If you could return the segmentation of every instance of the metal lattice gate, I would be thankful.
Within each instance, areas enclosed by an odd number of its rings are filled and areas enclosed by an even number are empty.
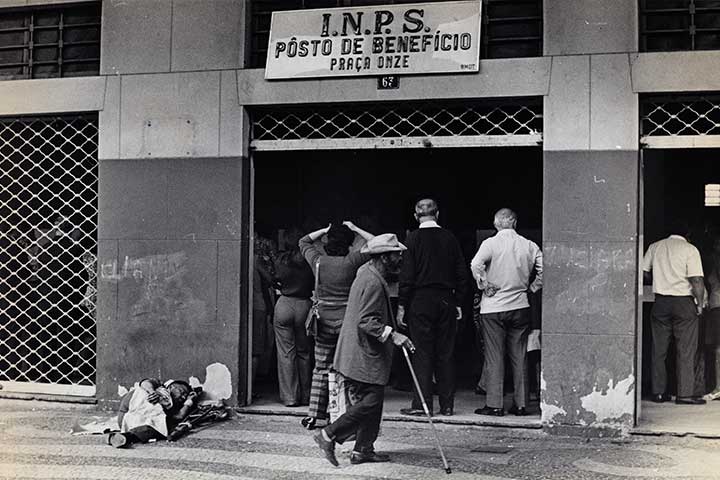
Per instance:
[[[473,102],[433,104],[429,102],[421,103],[316,106],[295,108],[259,109],[253,112],[251,147],[256,150],[353,149],[396,148],[511,146],[536,146],[542,142],[542,131],[543,121],[541,100],[532,98],[521,103],[508,101],[492,102]]]
[[[679,95],[649,96],[642,98],[641,105],[641,145],[645,148],[720,148],[720,94],[703,94],[697,95],[685,94]]]
[[[22,391],[91,396],[95,394],[97,205],[97,145],[98,129],[96,116],[74,116],[0,119],[0,380],[5,388]]]

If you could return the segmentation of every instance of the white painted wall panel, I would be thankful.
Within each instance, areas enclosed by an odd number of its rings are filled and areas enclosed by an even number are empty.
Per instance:
[[[665,92],[720,91],[720,51],[697,51],[693,52],[671,52],[643,53],[630,56],[633,92],[644,93]]]
[[[553,57],[552,62],[552,69],[549,94],[545,99],[544,106],[544,150],[585,150],[589,149],[590,119],[590,56],[568,56],[566,57]]]
[[[170,74],[142,75],[122,76],[120,158],[173,157],[210,157],[219,155],[219,122],[220,118],[219,105],[220,71]]]
[[[108,159],[119,159],[120,117],[121,81],[119,76],[106,77],[106,86],[104,108],[99,115],[99,133],[98,156],[99,160]]]
[[[243,144],[246,140],[243,136],[242,124],[243,118],[243,109],[239,104],[237,91],[237,77],[234,71],[222,71],[220,81],[220,126],[219,155],[225,157],[234,157],[243,155]]]
[[[71,78],[0,81],[0,115],[11,115],[98,111],[103,109],[106,79],[102,77],[77,77]]]
[[[451,75],[404,76],[400,78],[400,87],[396,90],[378,90],[376,77],[366,78],[296,81],[265,81],[263,77],[264,73],[262,69],[251,69],[238,71],[239,100],[242,105],[341,102],[421,100],[432,98],[443,99],[464,98],[540,96],[547,94],[550,74],[550,58],[539,58],[481,60],[480,74]]]
[[[590,124],[591,128],[590,137],[590,149],[595,150],[634,150],[638,148],[639,142],[638,124],[639,110],[637,94],[633,93],[631,84],[629,59],[627,54],[617,54],[615,55],[593,55],[590,60],[591,67]]]

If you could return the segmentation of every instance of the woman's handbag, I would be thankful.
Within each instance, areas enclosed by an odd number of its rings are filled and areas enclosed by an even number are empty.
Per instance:
[[[319,302],[318,293],[319,271],[320,258],[317,258],[315,265],[315,283],[312,300],[312,304],[305,323],[306,332],[308,336],[315,337],[317,334],[317,324],[319,317]]]

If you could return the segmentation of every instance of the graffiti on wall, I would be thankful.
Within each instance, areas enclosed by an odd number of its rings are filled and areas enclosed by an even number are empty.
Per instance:
[[[206,318],[206,303],[196,298],[187,281],[188,267],[187,269],[188,255],[181,251],[172,253],[152,255],[136,258],[125,256],[122,261],[112,260],[103,262],[100,266],[100,280],[106,282],[122,282],[136,294],[131,295],[133,301],[129,313],[131,318],[149,315],[160,320],[174,320],[180,317],[189,317],[197,321]]]

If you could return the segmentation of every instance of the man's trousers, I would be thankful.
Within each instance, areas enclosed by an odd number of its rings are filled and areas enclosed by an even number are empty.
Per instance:
[[[493,408],[503,408],[505,365],[505,354],[507,350],[513,374],[514,400],[516,407],[526,407],[528,399],[526,365],[527,341],[530,328],[530,308],[521,309],[494,313],[482,314],[483,338],[485,345],[485,365],[483,369],[486,394],[486,406]]]
[[[656,295],[655,302],[652,311],[652,331],[653,363],[652,390],[654,395],[666,393],[667,383],[666,360],[671,337],[675,338],[677,384],[677,397],[692,397],[695,392],[695,364],[698,345],[698,318],[695,304],[692,297],[680,297]]]
[[[416,292],[409,307],[408,320],[411,339],[416,348],[412,361],[420,386],[429,410],[433,412],[433,373],[436,379],[440,409],[453,409],[454,405],[455,372],[454,365],[454,351],[457,329],[456,310],[455,301],[451,291],[439,289],[424,289]],[[418,393],[414,392],[412,408],[422,410],[422,404]]]
[[[350,390],[350,395],[358,400],[347,408],[346,412],[326,428],[326,432],[330,438],[341,444],[354,434],[356,435],[354,451],[365,453],[374,452],[374,442],[377,438],[381,422],[384,398],[384,386],[359,382],[345,377],[346,388]]]

